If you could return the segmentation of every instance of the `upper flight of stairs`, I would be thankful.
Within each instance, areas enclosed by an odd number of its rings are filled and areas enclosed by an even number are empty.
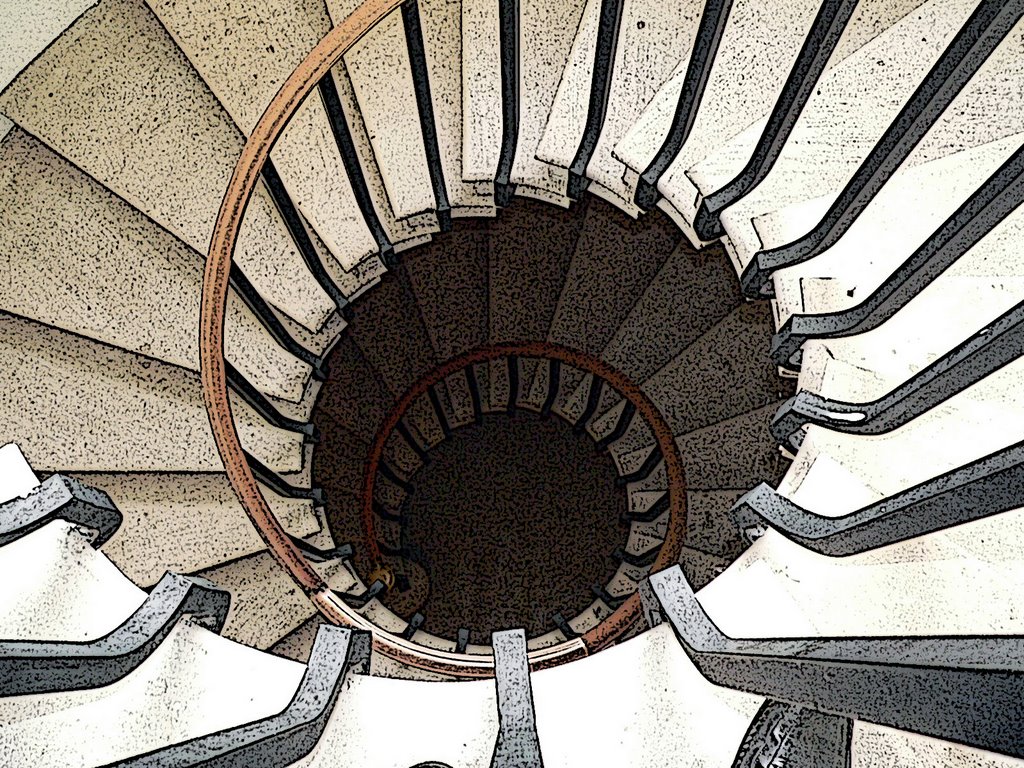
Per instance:
[[[210,431],[201,382],[198,333],[204,260],[229,176],[266,106],[314,45],[360,5],[354,0],[210,3],[203,0],[65,0],[5,10],[0,79],[0,577],[0,744],[7,765],[417,765],[622,765],[1005,766],[1024,759],[1022,562],[1024,284],[1020,249],[1024,188],[1022,0],[794,0],[770,6],[753,0],[411,0],[390,13],[341,58],[283,131],[244,217],[232,268],[225,334],[232,409],[243,446],[273,512],[325,581],[380,627],[443,651],[496,654],[496,681],[450,682],[371,652],[368,633],[320,625],[313,603],[274,558],[234,493]],[[384,451],[378,506],[394,515],[425,451],[483,415],[528,410],[572,424],[609,454],[625,493],[624,538],[586,612],[557,618],[540,638],[499,632],[489,647],[427,632],[373,590],[359,523],[364,465],[379,428],[405,392],[438,366],[485,346],[516,343],[572,349],[621,373],[652,402],[671,433],[685,470],[686,521],[678,565],[652,574],[651,563],[667,534],[669,478],[653,432],[622,395],[584,371],[537,356],[503,357],[458,368],[417,400]],[[586,632],[639,589],[645,617],[621,644],[579,662],[528,672],[525,653]]]

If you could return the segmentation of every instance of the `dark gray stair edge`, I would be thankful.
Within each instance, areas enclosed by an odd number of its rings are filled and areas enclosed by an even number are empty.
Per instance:
[[[678,566],[653,575],[640,586],[646,617],[652,626],[667,619],[687,655],[701,674],[711,683],[842,717],[862,720],[1017,757],[1024,757],[1024,636],[957,636],[734,639],[723,634],[708,616]]]
[[[41,528],[55,520],[62,519],[85,528],[93,532],[92,545],[97,548],[110,539],[122,523],[122,515],[106,493],[88,486],[73,478],[60,474],[53,474],[25,496],[13,499],[0,505],[0,547]]]
[[[757,486],[737,502],[732,514],[742,534],[751,542],[760,536],[768,526],[804,547],[820,554],[831,556],[848,556],[897,543],[1024,506],[1024,441],[1013,445],[845,515],[837,517],[827,517],[800,507],[765,484]]]
[[[108,685],[126,676],[144,662],[169,634],[180,619],[187,615],[209,629],[219,632],[226,619],[230,603],[230,594],[204,579],[167,573],[161,579],[138,610],[111,632],[94,640],[83,642],[43,641],[0,641],[0,696],[8,696],[87,689]]]

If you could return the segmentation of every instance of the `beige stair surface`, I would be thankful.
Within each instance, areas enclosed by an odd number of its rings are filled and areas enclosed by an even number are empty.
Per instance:
[[[439,151],[446,188],[454,216],[489,216],[494,214],[493,187],[486,182],[472,182],[463,180],[463,101],[462,47],[465,37],[462,33],[463,7],[461,0],[419,0],[418,5]]]
[[[31,2],[7,2],[3,8],[4,27],[3,34],[3,45],[0,49],[0,91],[42,51],[83,13],[95,4],[96,0],[35,0]]]
[[[211,567],[263,550],[266,546],[242,508],[225,475],[210,473],[123,473],[117,474],[77,473],[76,477],[89,486],[101,489],[109,495],[123,516],[120,528],[103,546],[103,553],[135,584],[145,587],[155,584],[166,571],[188,573]],[[293,536],[308,537],[321,529],[310,501],[280,497],[270,490],[262,487],[264,495],[281,524]]]
[[[263,649],[268,648],[293,631],[316,613],[316,608],[303,591],[269,552],[260,552],[223,565],[202,570],[198,574],[232,593],[232,602],[222,635],[242,644]],[[346,592],[356,584],[352,575],[342,563],[335,561],[314,566],[335,590]]]
[[[198,328],[203,257],[26,133],[16,129],[0,145],[0,309],[194,371],[199,370]],[[226,341],[227,357],[249,381],[266,394],[294,401],[301,400],[310,376],[310,367],[283,351],[233,292],[229,296]],[[61,258],[41,258],[43,254],[59,254]]]
[[[500,50],[499,4],[490,0],[463,0],[461,4],[462,47],[461,54],[462,69],[463,159],[462,177],[465,181],[492,183],[496,175],[501,145],[503,112],[502,107],[500,58],[494,53]]]
[[[363,768],[404,768],[415,765],[443,764],[472,767],[489,765],[498,731],[498,720],[494,681],[490,679],[455,682],[429,682],[357,675],[351,678],[340,696],[323,735],[311,754],[294,764],[295,768],[327,767],[342,764],[357,764]],[[402,723],[402,734],[397,738],[394,733],[394,723]]]
[[[200,252],[205,254],[223,194],[244,142],[242,134],[142,0],[102,0],[47,49],[0,95],[0,112]],[[235,260],[267,301],[311,330],[317,331],[334,311],[333,304],[312,278],[264,188],[256,188],[240,231]]]
[[[281,5],[263,0],[247,0],[229,5],[181,0],[147,0],[148,4],[244,134],[250,135],[265,108],[288,77],[332,26],[323,0],[305,0]],[[378,250],[356,202],[323,105],[315,90],[288,124],[271,155],[285,185],[299,210],[305,215],[343,267],[349,269]]]
[[[394,215],[400,220],[431,213],[436,206],[432,189],[415,95],[406,37],[400,10],[395,10],[345,53],[343,61],[353,86]]]
[[[517,185],[517,194],[532,197],[567,206],[564,179],[560,182],[550,174],[547,166],[536,157],[559,81],[563,74],[574,37],[582,16],[586,0],[564,0],[554,3],[537,0],[519,0],[519,119],[516,149],[510,180]]]
[[[741,0],[733,4],[694,125],[683,147],[659,181],[658,190],[664,197],[658,206],[673,218],[696,246],[701,243],[692,230],[692,222],[700,201],[699,190],[687,172],[764,114],[775,104],[820,4],[807,0],[796,0],[771,7],[755,0]],[[684,59],[617,145],[613,153],[628,166],[625,180],[632,191],[638,175],[646,169],[669,131],[689,59]],[[831,68],[918,6],[924,0],[861,0],[830,61]],[[739,170],[750,155],[737,159]]]
[[[95,342],[40,324],[0,313],[0,359],[20,362],[0,368],[0,417],[5,425],[5,438],[18,442],[34,468],[43,471],[223,471],[212,436],[197,374]],[[302,441],[299,434],[271,427],[243,403],[234,398],[233,409],[242,444],[266,465],[282,473],[302,469]]]
[[[627,167],[613,156],[614,148],[640,115],[643,109],[668,78],[681,58],[688,59],[693,47],[699,21],[704,8],[703,0],[624,0],[604,123],[586,172],[588,177],[597,184],[593,192],[635,215],[639,212],[633,204],[631,191],[622,179]]]

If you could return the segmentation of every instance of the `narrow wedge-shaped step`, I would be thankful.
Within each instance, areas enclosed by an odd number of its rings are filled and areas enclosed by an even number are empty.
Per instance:
[[[909,378],[881,397],[867,402],[850,402],[831,399],[804,390],[784,403],[772,420],[771,429],[774,438],[782,445],[798,451],[806,426],[813,424],[847,434],[881,434],[903,426],[939,405],[942,401],[974,385],[1024,355],[1024,305],[1017,305],[991,324],[982,329],[917,374]]]
[[[849,638],[822,637],[738,640],[723,633],[706,612],[677,568],[652,576],[650,606],[660,605],[685,651],[711,680],[853,719],[865,719],[1020,757],[1023,749],[1011,732],[1022,714],[1014,690],[1004,681],[1018,679],[1020,635],[1005,637],[950,636],[907,638],[879,636]],[[903,691],[930,703],[926,709],[904,707],[891,698],[876,696],[877,689],[892,685],[896,676]],[[821,686],[822,676],[827,676],[830,685]]]
[[[583,217],[567,219],[559,209],[527,200],[520,200],[501,213],[504,236],[491,239],[489,275],[490,309],[490,343],[534,341],[546,338],[564,280],[581,230]]]
[[[494,199],[492,186],[484,182],[476,183],[463,180],[463,136],[464,114],[462,48],[465,35],[462,30],[463,4],[446,0],[418,0],[422,40],[438,147],[438,158],[453,216],[480,216],[493,214]]]
[[[390,274],[354,306],[352,332],[354,340],[367,359],[378,371],[382,380],[396,399],[434,366],[435,360],[432,346],[407,273],[403,268]]]
[[[1014,37],[1024,31],[1024,5],[1009,3],[980,4],[878,140],[843,186],[826,214],[806,233],[787,243],[768,243],[755,257],[742,280],[746,292],[769,290],[766,277],[773,269],[807,261],[840,240],[881,189],[905,162],[920,162],[1019,133],[1024,125],[1013,117],[994,119],[991,114],[1020,88],[1019,75],[1008,75],[1016,58]],[[970,131],[970,139],[960,138]]]
[[[967,38],[983,27],[995,13],[994,6],[979,7],[976,15],[973,3],[948,3],[932,0],[847,58],[821,80],[765,179],[741,198],[726,207],[721,219],[738,272],[746,269],[754,254],[763,246],[750,223],[753,217],[827,191],[836,196],[850,180],[849,194],[866,182],[865,194],[884,181],[915,146],[950,97],[957,91],[939,91],[937,109],[916,117],[927,104],[926,98],[950,76],[947,69],[964,61],[965,76],[970,76],[969,64],[981,65],[984,55],[966,56]],[[735,150],[753,137],[759,127],[756,123],[727,148],[694,169],[693,176],[704,193],[728,183],[717,175],[725,166],[724,158],[735,156]],[[918,161],[964,147],[962,143],[949,147],[948,135],[939,140],[942,130],[930,134],[937,143],[931,151],[927,142],[915,152]],[[855,126],[841,119],[866,99],[872,106]],[[905,41],[909,39],[928,41],[909,48]],[[985,130],[986,142],[1000,137]],[[1010,9],[995,15],[1008,21]],[[965,27],[964,38],[958,34],[969,19],[973,26]],[[1002,135],[1018,132],[1001,121],[1007,129]],[[956,41],[959,47],[946,53],[948,46]],[[968,90],[956,102],[971,98]],[[864,149],[846,151],[850,145]]]
[[[908,257],[878,288],[860,303],[843,311],[821,315],[796,315],[789,318],[773,339],[771,354],[773,359],[782,366],[793,367],[799,358],[799,347],[809,339],[847,336],[871,331],[919,297],[937,287],[933,284],[944,276],[969,270],[977,257],[976,248],[993,233],[1016,225],[1015,211],[1024,200],[1024,146],[1007,159],[994,174],[986,179],[957,210]],[[1012,268],[1005,274],[1017,274]]]
[[[1021,623],[1015,610],[1022,571],[1018,537],[1023,513],[1017,509],[877,550],[844,557],[833,557],[817,553],[789,540],[777,531],[768,531],[733,564],[729,570],[700,594],[702,603],[719,626],[733,636],[860,636],[1011,635],[1021,632]],[[739,593],[747,594],[748,616],[728,603]]]
[[[724,318],[742,302],[734,275],[726,257],[718,248],[700,253],[686,243],[680,243],[661,268],[601,353],[602,359],[637,381],[644,381],[669,362],[710,328]],[[665,323],[664,317],[673,317],[673,322]],[[686,306],[687,312],[679,311]]]
[[[674,250],[680,239],[678,231],[664,216],[647,217],[640,223],[622,217],[604,201],[593,200],[589,204],[548,335],[548,340],[595,356],[600,354]]]
[[[308,2],[293,4],[270,13],[258,1],[228,9],[196,2],[181,3],[162,0],[146,1],[244,134],[249,135],[280,86],[332,26],[324,3]],[[292,119],[273,150],[272,158],[292,199],[343,267],[349,270],[378,249],[358,206],[331,131],[328,115],[316,94],[311,95]]]
[[[17,709],[17,718],[7,719],[3,738],[5,755],[15,764],[32,764],[42,753],[56,764],[69,767],[104,765],[185,740],[256,721],[280,712],[287,706],[302,678],[305,666],[233,643],[189,622],[180,622],[139,668],[116,683],[99,688],[4,700],[0,707]],[[125,727],[111,729],[112,722],[124,723]]]
[[[592,657],[552,669],[535,672],[531,677],[540,744],[545,763],[568,767],[590,765],[595,753],[615,765],[638,766],[666,764],[730,766],[750,721],[761,704],[760,698],[708,684],[678,645],[670,630],[659,627]],[[618,681],[614,695],[609,696],[605,683],[613,678]]]
[[[332,378],[330,386],[326,387],[318,401],[313,417],[321,437],[321,442],[345,438],[344,433],[335,437],[333,433],[340,427],[366,445],[371,444],[377,431],[395,402],[395,397],[390,391],[351,334],[347,334],[338,344],[332,354]],[[313,452],[315,462],[320,451]],[[324,455],[332,455],[328,449]]]
[[[587,0],[581,18],[536,156],[551,165],[550,174],[567,184],[567,195],[577,200],[587,187],[586,168],[598,140],[605,114],[624,0]]]
[[[197,371],[199,363],[197,334],[202,277],[202,256],[168,233],[32,137],[16,129],[0,144],[0,196],[5,215],[0,252],[5,254],[0,306],[5,310],[140,354]],[[311,372],[309,366],[291,356],[272,340],[250,311],[232,294],[229,299],[226,347],[229,360],[263,393],[295,401],[301,398]],[[40,260],[37,254],[62,252],[71,237],[78,245],[74,253],[58,260]]]
[[[1024,216],[1019,209],[1005,218],[979,242],[940,274],[923,270],[921,291],[907,301],[901,296],[900,310],[876,327],[854,336],[807,340],[800,349],[801,388],[835,399],[868,402],[889,392],[899,384],[1011,310],[1024,299],[1024,288],[1014,252]],[[809,360],[808,371],[803,371],[803,360]],[[994,274],[1001,275],[998,281],[991,279]]]
[[[468,182],[492,184],[497,177],[503,139],[505,111],[503,100],[502,48],[504,43],[502,33],[502,4],[485,0],[465,0],[461,4],[461,25],[462,107],[463,125],[462,134],[463,180]]]
[[[124,519],[119,529],[103,547],[103,553],[134,583],[145,587],[156,583],[165,571],[193,572],[262,550],[266,546],[253,527],[223,474],[132,473],[112,474],[84,473],[75,476],[82,481],[109,494]],[[267,488],[263,494],[288,533],[302,537],[317,533],[320,527],[310,500],[280,498]]]
[[[0,667],[3,679],[0,694],[10,696],[71,691],[101,687],[121,679],[133,671],[148,658],[183,617],[188,616],[194,621],[216,631],[222,627],[228,611],[229,594],[204,581],[168,573],[153,589],[139,608],[121,624],[103,636],[87,642],[32,640],[11,640],[0,642]]]
[[[557,89],[571,51],[572,43],[583,13],[586,0],[573,0],[552,4],[537,0],[519,0],[518,115],[517,143],[510,178],[516,185],[517,193],[564,205],[568,204],[565,184],[552,176],[546,164],[537,159],[537,154]]]
[[[203,570],[200,575],[229,591],[232,596],[232,603],[221,634],[242,644],[263,649],[270,647],[316,613],[316,608],[286,570],[267,552],[261,552],[220,566]],[[343,563],[335,561],[316,565],[318,571],[339,591],[348,591],[356,582]]]
[[[222,463],[212,440],[198,374],[94,342],[49,327],[7,315],[0,315],[0,346],[6,359],[33,360],[32,365],[4,369],[2,389],[8,394],[1,403],[8,436],[18,442],[31,462],[42,471],[222,471]],[[232,405],[244,447],[277,472],[294,472],[302,468],[303,436],[269,426],[238,400]],[[160,423],[159,433],[153,433],[153,423]]]
[[[351,674],[369,672],[370,636],[366,633],[322,625],[310,653],[304,674],[286,708],[264,719],[196,738],[117,763],[122,768],[143,768],[147,766],[179,766],[236,762],[283,767],[306,755],[314,748],[324,729],[347,679]]]
[[[0,110],[17,124],[196,249],[205,254],[224,190],[243,145],[243,136],[153,14],[140,0],[104,0],[85,14],[10,85],[0,98]],[[258,188],[250,202],[235,253],[237,263],[268,302],[309,329],[318,331],[335,307],[310,274],[266,192]]]
[[[681,354],[643,384],[644,391],[659,408],[675,434],[684,434],[776,401],[781,393],[777,373],[763,357],[766,328],[769,322],[766,307],[752,304],[743,304],[691,345]]]
[[[473,227],[461,223],[452,233],[409,255],[404,267],[438,361],[443,362],[486,342],[488,338],[488,273],[489,241],[486,229]]]
[[[594,193],[609,198],[622,208],[632,213],[639,212],[623,179],[626,168],[613,154],[614,148],[639,116],[642,110],[668,78],[680,59],[688,59],[694,46],[699,21],[706,5],[700,0],[674,0],[668,3],[645,0],[626,0],[622,5],[622,13],[603,122],[586,169],[587,178],[595,182]],[[557,114],[557,101],[553,108],[553,116]]]
[[[390,14],[349,50],[342,59],[352,84],[394,216],[400,220],[419,217],[431,223],[420,231],[427,233],[438,229],[436,212],[441,202],[436,199],[430,170],[428,149],[417,103],[417,81],[413,71],[404,16],[410,12],[400,8]],[[441,216],[451,215],[446,207]],[[409,5],[411,12],[416,13],[415,5]]]

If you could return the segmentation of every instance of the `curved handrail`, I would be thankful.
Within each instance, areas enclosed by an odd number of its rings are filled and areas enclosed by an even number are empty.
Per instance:
[[[628,404],[645,419],[656,439],[659,452],[665,462],[668,477],[669,521],[665,539],[652,566],[656,571],[677,562],[682,550],[686,507],[686,483],[682,460],[671,429],[655,405],[629,377],[598,358],[551,342],[521,342],[480,346],[448,361],[428,372],[406,390],[381,424],[371,445],[364,467],[362,506],[362,524],[369,557],[378,566],[383,563],[376,530],[375,485],[387,441],[413,403],[450,375],[474,365],[512,356],[546,358],[591,374],[595,381],[605,382],[623,396]],[[611,644],[640,618],[640,604],[634,595],[624,601],[602,622],[579,638],[591,653]],[[530,653],[531,663],[543,652],[549,659],[557,658],[561,648],[566,653],[575,652],[576,640],[570,641]]]
[[[249,136],[228,183],[214,228],[204,272],[200,320],[200,370],[203,393],[213,435],[228,478],[244,509],[274,558],[284,567],[326,618],[340,625],[372,631],[374,650],[402,663],[438,673],[463,677],[491,676],[494,658],[469,656],[421,647],[401,637],[385,634],[335,594],[303,555],[274,514],[261,491],[235,428],[229,396],[224,341],[227,294],[232,281],[232,259],[244,214],[274,145],[305,99],[316,90],[347,51],[388,14],[400,7],[402,0],[366,0],[341,23],[330,31],[283,83]],[[582,638],[531,653],[531,667],[540,668],[583,656],[612,642],[640,612],[639,598],[635,593],[607,620]],[[669,474],[685,489],[682,463],[666,424],[666,433],[657,436],[664,444]],[[685,511],[685,493],[676,493],[673,517],[681,527]],[[681,532],[670,528],[663,551],[671,552]],[[647,407],[657,419],[653,405],[643,397]],[[608,377],[622,376],[608,367]],[[642,395],[638,388],[629,383],[627,388]]]

